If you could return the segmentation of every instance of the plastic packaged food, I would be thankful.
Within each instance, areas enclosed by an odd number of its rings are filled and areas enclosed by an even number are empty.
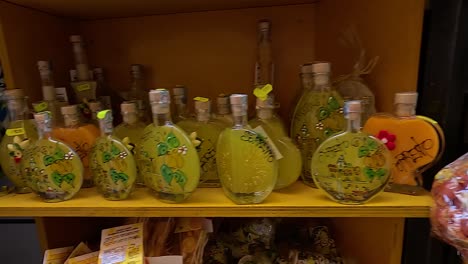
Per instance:
[[[448,244],[452,245],[460,251],[461,255],[464,259],[466,264],[468,260],[468,153],[462,156],[450,164],[444,167],[436,176],[433,184],[432,191],[433,198],[435,202],[431,211],[431,220],[433,233]]]

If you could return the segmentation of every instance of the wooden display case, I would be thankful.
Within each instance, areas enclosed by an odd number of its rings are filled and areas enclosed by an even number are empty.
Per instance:
[[[275,64],[275,93],[281,105],[280,114],[287,121],[300,89],[298,73],[300,64],[316,60],[331,60],[334,76],[350,73],[358,52],[343,45],[340,39],[349,28],[356,28],[369,57],[380,56],[380,63],[366,80],[375,93],[378,110],[391,111],[394,92],[416,90],[424,5],[424,0],[407,1],[403,0],[226,0],[222,1],[204,0],[173,1],[169,0],[99,0],[12,0],[0,2],[0,60],[4,69],[8,89],[23,88],[34,102],[41,98],[40,80],[36,67],[37,60],[52,60],[54,67],[54,76],[58,85],[66,85],[68,81],[68,70],[74,67],[69,35],[81,33],[88,44],[88,55],[91,65],[105,68],[110,88],[121,91],[129,86],[129,64],[137,63],[145,65],[149,88],[171,87],[182,83],[189,87],[189,97],[202,96],[213,98],[220,93],[251,93],[254,76],[257,19],[269,18],[272,22],[273,53]],[[85,189],[73,200],[55,204],[45,204],[32,195],[10,195],[0,198],[0,216],[37,216],[44,249],[54,247],[88,238],[99,233],[99,229],[120,221],[118,217],[156,216],[267,217],[333,217],[339,246],[345,256],[357,263],[400,263],[403,245],[404,217],[429,217],[430,195],[416,197],[385,193],[367,204],[359,206],[340,205],[329,200],[319,191],[298,183],[290,188],[272,195],[263,204],[243,206],[235,205],[225,198],[220,189],[200,189],[184,204],[170,205],[159,202],[142,189],[137,190],[132,199],[127,201],[111,202],[99,197],[93,189]]]

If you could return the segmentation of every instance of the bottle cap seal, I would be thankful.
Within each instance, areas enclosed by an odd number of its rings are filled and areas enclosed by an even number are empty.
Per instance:
[[[43,99],[46,101],[52,101],[56,100],[56,91],[54,86],[47,85],[49,86],[42,86]]]
[[[403,92],[401,93],[396,93],[394,97],[394,104],[417,104],[418,94],[417,92]]]
[[[138,111],[137,106],[135,102],[123,102],[121,105],[121,112],[124,113],[137,113]]]
[[[70,106],[65,106],[61,107],[61,113],[64,115],[74,115],[78,114],[78,110],[77,105],[68,105]]]
[[[71,35],[69,39],[70,39],[70,42],[74,43],[78,42],[82,42],[82,36],[80,35]]]
[[[149,93],[149,99],[151,103],[162,104],[170,104],[170,94],[168,90],[166,89],[154,89],[156,90],[151,90]]]
[[[271,21],[264,19],[266,20],[260,20],[258,23],[258,28],[260,31],[269,30],[271,26]]]

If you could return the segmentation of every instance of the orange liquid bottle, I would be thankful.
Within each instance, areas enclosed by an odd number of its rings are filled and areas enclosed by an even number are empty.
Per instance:
[[[84,170],[83,183],[82,187],[87,188],[94,186],[92,174],[89,165],[89,157],[92,147],[97,139],[100,135],[100,130],[93,124],[80,123],[79,112],[76,105],[62,107],[61,110],[64,120],[65,126],[56,128],[52,132],[53,137],[69,145],[80,157],[83,164]]]

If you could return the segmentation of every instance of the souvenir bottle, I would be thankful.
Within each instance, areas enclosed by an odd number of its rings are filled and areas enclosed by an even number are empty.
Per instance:
[[[94,183],[100,193],[108,200],[122,200],[128,198],[134,187],[137,176],[136,163],[132,153],[125,145],[122,141],[113,135],[112,112],[109,110],[102,110],[97,115],[99,120],[101,135],[96,141],[91,152],[90,166],[93,173]]]
[[[200,165],[197,152],[192,142],[197,140],[188,137],[182,129],[172,123],[170,112],[170,95],[168,90],[164,89],[157,89],[149,92],[153,115],[153,123],[149,125],[145,128],[139,145],[137,145],[137,161],[140,173],[143,175],[145,183],[153,192],[158,199],[164,202],[173,203],[180,203],[187,199],[194,191],[198,185],[200,176]]]
[[[97,83],[92,80],[92,71],[90,71],[87,58],[86,50],[83,39],[80,35],[71,35],[70,38],[70,42],[72,43],[76,69],[76,81],[72,81],[71,85],[75,93],[76,100],[80,103],[92,100],[96,100],[96,95]]]
[[[364,126],[363,130],[379,138],[387,147],[390,151],[393,158],[392,171],[392,176],[388,190],[401,193],[410,194],[418,194],[423,191],[422,172],[429,168],[439,159],[443,152],[445,143],[443,132],[437,122],[427,117],[415,115],[418,94],[415,92],[407,92],[405,93],[396,93],[394,100],[394,114],[387,114],[383,113],[374,115],[370,117]]]
[[[34,114],[39,135],[39,139],[28,148],[25,153],[23,165],[25,176],[31,188],[35,192],[46,202],[58,202],[68,200],[77,194],[82,185],[83,179],[83,166],[79,156],[71,147],[61,141],[52,138],[51,115],[49,111]]]
[[[345,204],[361,204],[368,201],[384,190],[390,178],[391,164],[391,159],[390,154],[385,144],[376,138],[366,133],[361,131],[361,122],[362,106],[359,100],[347,101],[345,104],[345,116],[348,123],[346,131],[337,134],[325,140],[317,149],[313,156],[311,166],[311,170],[316,186],[325,191],[328,196],[334,201]]]
[[[250,129],[247,122],[247,95],[243,94],[234,94],[230,96],[230,100],[234,121],[234,126],[223,131],[218,139],[216,157],[219,178],[224,192],[229,199],[238,204],[253,204],[260,203],[267,198],[274,188],[277,180],[278,172],[278,163],[276,159],[271,146],[267,142],[264,136]]]

